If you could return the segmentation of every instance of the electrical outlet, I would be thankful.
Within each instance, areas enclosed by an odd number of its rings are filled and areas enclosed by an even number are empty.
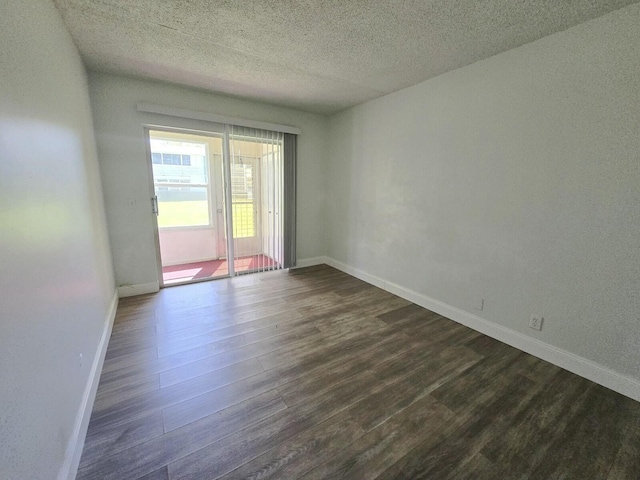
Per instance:
[[[542,316],[538,315],[532,314],[530,318],[529,327],[538,331],[542,330],[542,326],[544,318]]]
[[[83,362],[83,355],[81,352],[79,355],[79,367],[82,368]]]
[[[474,309],[479,310],[477,311],[482,311],[484,306],[484,299],[478,298],[476,298],[474,302]]]

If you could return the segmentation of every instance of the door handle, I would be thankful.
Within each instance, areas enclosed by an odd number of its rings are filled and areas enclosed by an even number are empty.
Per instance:
[[[157,217],[159,214],[159,209],[158,200],[157,196],[155,196],[151,198],[152,213],[156,215]]]

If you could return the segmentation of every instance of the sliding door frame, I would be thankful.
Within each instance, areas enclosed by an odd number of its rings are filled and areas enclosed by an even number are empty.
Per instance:
[[[229,277],[235,276],[235,247],[234,243],[232,191],[230,157],[230,137],[229,126],[225,125],[224,129],[223,146],[223,154],[224,190],[225,206],[227,222],[227,230],[226,234],[227,238],[227,258]]]
[[[233,255],[233,242],[228,242],[229,226],[233,229],[233,224],[227,208],[228,202],[226,196],[230,188],[226,187],[227,176],[228,142],[228,127],[214,124],[210,130],[193,129],[151,124],[143,124],[149,181],[149,189],[151,202],[149,206],[153,208],[153,200],[156,196],[153,166],[151,159],[151,153],[150,131],[188,134],[206,137],[221,138],[223,157],[222,161],[224,176],[222,183],[227,230],[225,233],[228,273],[215,278],[226,278],[234,276],[233,259],[229,262],[230,255]],[[156,256],[156,266],[160,289],[165,287],[162,266],[162,260],[160,242],[160,234],[157,214],[154,214],[153,231]],[[203,278],[176,283],[169,286],[197,283],[211,280],[211,278]],[[221,233],[218,227],[219,222],[217,209],[213,209],[214,211],[210,213],[210,222],[215,216],[216,232]],[[212,174],[214,168],[211,164],[211,158],[208,158],[209,182],[216,182]],[[213,207],[211,196],[209,196],[209,208]],[[219,242],[218,237],[214,241]]]
[[[148,186],[149,190],[150,206],[154,217],[152,222],[153,226],[153,233],[156,258],[156,266],[160,289],[165,287],[162,269],[162,263],[160,246],[158,216],[154,211],[152,210],[158,206],[153,204],[157,202],[157,199],[155,189],[155,179],[153,171],[152,157],[150,137],[150,131],[155,129],[155,127],[144,125],[144,132],[146,156],[146,161],[149,177],[149,181]]]
[[[224,243],[226,247],[226,254],[228,273],[215,278],[236,277],[233,196],[231,162],[231,146],[232,136],[237,136],[233,131],[234,126],[230,124],[220,124],[212,122],[208,125],[192,128],[188,126],[173,127],[165,125],[151,124],[143,124],[148,171],[149,175],[149,189],[151,201],[157,208],[157,201],[151,151],[151,131],[188,134],[205,137],[222,138],[222,197],[216,194],[216,203],[213,202],[213,195],[209,195],[210,223],[216,218],[216,242],[220,243],[224,231]],[[279,268],[291,268],[285,266],[287,262],[283,250],[285,246],[284,217],[285,202],[284,189],[284,161],[282,150],[280,150],[280,164],[278,178],[274,178],[274,184],[273,188],[280,192],[281,198],[277,213],[274,205],[273,212],[274,220],[277,216],[280,227],[279,250],[275,260],[280,264]],[[163,274],[158,215],[156,212],[153,224],[153,230],[156,253],[156,266],[160,288],[166,287]],[[270,173],[262,170],[264,154],[258,161],[260,165],[252,171],[259,176],[254,181],[259,197],[262,202],[263,176]],[[209,185],[216,184],[212,155],[208,154]],[[220,213],[217,202],[219,198],[223,198],[223,228],[218,228],[220,224]],[[259,222],[254,227],[256,235],[263,233],[261,212],[257,212]],[[171,286],[213,280],[209,277],[171,284]],[[269,131],[283,136],[279,149],[284,149],[284,132],[275,130]],[[262,271],[261,267],[257,268],[242,273],[250,273],[254,271]],[[265,240],[256,240],[263,244]],[[216,185],[212,191],[218,190]]]

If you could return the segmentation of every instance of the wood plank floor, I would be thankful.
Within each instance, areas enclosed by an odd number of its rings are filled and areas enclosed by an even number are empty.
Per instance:
[[[640,404],[324,265],[287,273],[281,271],[165,289],[158,294],[120,300],[77,479],[415,479],[640,479]]]

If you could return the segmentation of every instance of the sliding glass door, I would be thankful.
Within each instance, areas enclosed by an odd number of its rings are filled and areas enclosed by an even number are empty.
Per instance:
[[[230,272],[226,261],[227,251],[225,238],[226,218],[224,210],[223,169],[223,135],[205,135],[164,130],[148,130],[154,189],[163,285],[227,276]]]
[[[219,133],[207,133],[173,130],[169,128],[147,128],[150,163],[154,189],[153,205],[156,213],[160,264],[163,286],[186,283],[228,276],[283,268],[283,133],[227,126]]]

